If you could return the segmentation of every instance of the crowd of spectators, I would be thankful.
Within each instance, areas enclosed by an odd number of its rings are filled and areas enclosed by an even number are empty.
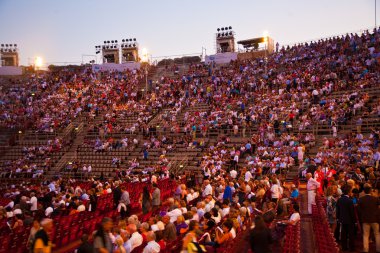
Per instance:
[[[281,242],[284,237],[284,227],[297,225],[300,221],[297,185],[284,186],[283,172],[294,166],[300,167],[300,174],[308,179],[309,204],[313,204],[314,191],[326,196],[328,220],[343,249],[355,250],[355,224],[362,223],[364,251],[368,251],[368,240],[370,228],[374,230],[377,248],[380,252],[379,226],[376,215],[371,215],[368,210],[378,210],[378,199],[371,196],[377,194],[380,153],[378,148],[379,130],[374,128],[369,136],[361,133],[361,113],[379,114],[379,105],[371,107],[369,94],[360,90],[378,85],[379,78],[380,30],[358,35],[354,34],[283,48],[267,58],[232,62],[226,66],[218,67],[202,64],[192,65],[184,76],[164,77],[152,86],[152,90],[139,97],[137,87],[142,75],[140,71],[114,72],[95,74],[90,70],[74,73],[62,71],[58,73],[32,76],[23,88],[12,88],[0,94],[0,124],[10,128],[31,128],[39,132],[54,132],[68,125],[85,112],[90,118],[101,117],[101,122],[92,126],[99,137],[92,143],[85,143],[99,154],[120,148],[132,148],[139,144],[134,134],[144,134],[142,159],[147,160],[151,149],[163,149],[156,166],[134,172],[140,167],[139,159],[130,160],[122,157],[114,157],[110,165],[118,168],[115,180],[89,178],[87,187],[82,187],[73,180],[58,179],[34,185],[28,184],[14,185],[2,195],[8,201],[1,209],[2,229],[16,231],[22,227],[32,225],[35,218],[43,216],[42,231],[49,231],[50,217],[73,215],[79,212],[96,212],[98,197],[112,194],[114,207],[120,217],[115,225],[111,218],[104,218],[99,229],[91,236],[96,252],[130,252],[139,247],[144,252],[157,252],[175,243],[180,243],[182,250],[190,252],[230,245],[237,236],[247,235],[253,252],[267,251],[273,242]],[[158,182],[170,177],[165,154],[179,144],[193,145],[199,131],[204,138],[210,130],[224,130],[225,135],[203,149],[199,172],[192,171],[186,175],[177,175],[178,185],[172,197],[161,202]],[[35,178],[40,168],[34,168],[32,162],[35,156],[48,157],[50,153],[61,149],[61,143],[57,140],[45,146],[23,148],[23,159],[8,163],[12,168],[30,171]],[[142,190],[140,198],[140,208],[149,218],[132,214],[129,193],[123,185],[125,181],[151,183],[152,188]],[[332,127],[333,136],[325,139],[314,158],[307,153],[316,143],[316,136],[310,132],[300,132],[312,128],[314,124],[327,124]],[[185,132],[184,138],[176,140],[162,135],[151,134],[149,123],[160,110],[163,132]],[[47,246],[43,238],[42,244],[37,221],[29,241],[34,249]],[[356,119],[356,133],[340,135],[337,126],[347,123]],[[206,110],[185,110],[201,103],[208,105]],[[119,141],[108,137],[115,132],[124,136]],[[231,142],[232,136],[244,137],[239,144]],[[91,247],[84,235],[82,248]],[[335,97],[332,92],[346,89]],[[254,127],[256,131],[247,133],[246,129]],[[255,228],[250,230],[253,215]],[[128,165],[120,169],[122,161]],[[5,170],[1,176],[9,176]],[[78,161],[78,169],[83,165]]]

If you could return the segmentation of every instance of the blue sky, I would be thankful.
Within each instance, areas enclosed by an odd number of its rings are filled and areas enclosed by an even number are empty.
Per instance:
[[[373,27],[375,22],[375,0],[274,0],[258,1],[254,0],[240,1],[209,0],[176,1],[172,0],[145,0],[138,1],[116,0],[0,0],[0,43],[18,43],[20,50],[21,63],[26,64],[37,56],[41,56],[46,63],[81,62],[83,54],[95,55],[94,46],[100,44],[105,40],[129,38],[137,38],[141,48],[145,47],[153,57],[184,54],[201,53],[203,47],[207,48],[207,54],[215,53],[214,36],[217,27],[232,26],[238,40],[261,36],[264,31],[268,31],[270,36],[281,44],[303,41]],[[380,0],[376,6],[379,13]],[[89,56],[84,58],[85,62],[90,60]]]

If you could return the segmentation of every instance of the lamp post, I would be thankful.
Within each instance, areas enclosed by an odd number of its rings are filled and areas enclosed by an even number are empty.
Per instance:
[[[265,54],[264,59],[265,63],[264,61],[265,67],[265,76],[267,76],[267,51],[268,37],[268,33],[266,30],[263,34],[265,46],[264,51]]]
[[[143,48],[142,51],[142,62],[145,63],[145,92],[147,98],[148,86],[148,52],[146,48]]]
[[[42,66],[43,65],[43,61],[41,57],[37,56],[35,59],[34,63],[35,65],[35,70],[39,70]]]

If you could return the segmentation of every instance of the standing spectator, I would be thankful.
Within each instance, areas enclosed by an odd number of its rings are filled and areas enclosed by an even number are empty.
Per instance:
[[[252,252],[263,253],[271,253],[270,245],[272,242],[272,238],[270,230],[269,230],[264,221],[262,217],[263,216],[256,216],[254,221],[255,225],[255,227],[250,231],[249,236],[249,240]]]
[[[186,235],[183,239],[183,245],[182,247],[183,251],[187,252],[193,247],[191,246],[197,247],[193,244],[194,245],[190,245],[193,243],[197,243],[197,232],[199,229],[199,225],[198,221],[194,220],[191,220],[189,224],[189,229]]]
[[[35,235],[35,238],[33,246],[33,252],[36,253],[49,253],[51,252],[52,244],[48,236],[51,232],[53,228],[53,220],[48,218],[46,218],[41,221],[42,230],[41,228]]]
[[[308,200],[308,213],[311,214],[312,214],[312,205],[316,204],[315,203],[316,192],[320,186],[320,183],[318,182],[313,178],[311,173],[307,173],[306,176],[307,182]]]
[[[78,247],[77,252],[78,253],[93,253],[94,251],[93,245],[88,242],[88,234],[83,234],[81,238],[81,242],[82,242],[80,246]]]
[[[229,202],[232,202],[232,198],[233,192],[232,193],[233,182],[230,182],[230,184],[227,180],[226,185],[227,185],[224,191],[223,196],[223,200],[229,200]]]
[[[359,198],[358,205],[360,217],[363,229],[363,252],[369,252],[369,241],[370,231],[372,227],[376,242],[376,252],[380,252],[380,238],[378,218],[379,216],[379,207],[380,203],[379,198],[375,197],[371,195],[372,189],[369,184],[364,184],[364,191],[365,195]]]
[[[115,208],[118,206],[119,201],[121,197],[122,192],[121,191],[120,186],[118,182],[116,182],[115,185],[115,189],[113,191],[113,197]]]
[[[90,189],[92,190],[89,190],[89,194],[90,204],[89,211],[94,212],[96,211],[97,205],[97,196],[94,189]]]
[[[144,149],[143,154],[143,159],[146,160],[148,159],[148,156],[149,154],[147,149]]]
[[[144,185],[143,192],[141,195],[140,203],[141,203],[143,214],[145,214],[151,211],[152,207],[152,197],[146,185],[145,187]]]
[[[336,138],[337,137],[337,133],[338,127],[336,122],[334,121],[332,121],[331,124],[333,133],[333,137]]]
[[[336,227],[336,206],[337,200],[335,196],[336,192],[336,186],[332,186],[334,185],[327,187],[326,193],[327,205],[326,209],[327,219],[329,224],[332,231],[335,231]]]
[[[362,125],[363,121],[361,117],[359,117],[359,118],[356,122],[357,133],[360,134],[361,132]]]
[[[209,195],[212,195],[212,187],[209,180],[205,180],[204,183],[205,187],[202,193],[202,196],[205,197]]]
[[[129,215],[128,212],[129,212],[129,208],[130,202],[129,193],[124,186],[121,189],[122,193],[119,201],[119,205],[118,208],[122,218],[124,218]]]
[[[93,242],[94,248],[94,253],[111,253],[112,251],[112,242],[110,237],[110,233],[113,226],[113,224],[112,219],[106,217],[102,219],[101,226],[96,232],[94,236],[94,244]]]
[[[337,220],[341,227],[341,242],[342,250],[346,252],[349,248],[350,251],[355,251],[355,245],[354,230],[355,220],[354,205],[350,197],[351,191],[351,187],[345,184],[342,189],[343,196],[338,199],[336,207],[336,214]]]
[[[280,186],[277,183],[277,179],[273,178],[275,179],[272,179],[272,185],[270,189],[271,195],[271,201],[275,203],[279,200],[281,194],[280,190]]]
[[[35,240],[35,236],[37,232],[41,229],[39,221],[36,219],[34,219],[33,222],[32,229],[31,227],[30,233],[27,244],[29,249],[30,249],[30,252],[33,252],[33,243]]]
[[[29,195],[31,196],[30,201],[30,206],[31,204],[30,210],[33,212],[37,211],[38,205],[37,201],[38,203],[38,201],[36,197],[34,192],[33,192]]]
[[[159,189],[157,184],[155,183],[153,183],[153,190],[154,188],[152,195],[152,201],[153,211],[157,210],[157,208],[158,210],[161,203],[160,189]]]

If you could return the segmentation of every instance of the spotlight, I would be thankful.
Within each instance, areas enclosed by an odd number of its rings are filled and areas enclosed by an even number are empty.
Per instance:
[[[4,44],[1,44],[1,47],[4,47]]]
[[[232,31],[230,31],[229,34],[230,35],[232,36]]]
[[[122,38],[122,42],[125,42],[124,38],[123,40]]]
[[[8,47],[8,44],[7,44],[4,46]]]
[[[225,30],[228,30],[228,27],[225,27]]]
[[[133,47],[136,47],[136,44],[134,42]]]
[[[16,49],[13,49],[13,52],[16,52]]]
[[[217,28],[218,33],[220,30],[220,28]]]
[[[104,41],[104,44],[108,43],[106,42],[108,41]]]
[[[129,41],[132,41],[132,38],[130,38]]]
[[[116,41],[115,39],[115,43],[118,43],[117,39]]]
[[[17,44],[14,44],[14,47],[17,47]]]
[[[136,38],[135,38],[132,40],[136,41]]]
[[[40,67],[42,67],[43,63],[43,61],[41,57],[36,57],[35,60],[35,66],[39,68]]]
[[[229,26],[229,29],[232,30],[232,26]]]
[[[108,45],[110,42],[111,41],[107,41]]]
[[[219,32],[217,35],[218,39],[221,35]]]
[[[111,40],[111,43],[114,43],[114,40]]]
[[[224,31],[224,28],[222,26],[221,30]]]

